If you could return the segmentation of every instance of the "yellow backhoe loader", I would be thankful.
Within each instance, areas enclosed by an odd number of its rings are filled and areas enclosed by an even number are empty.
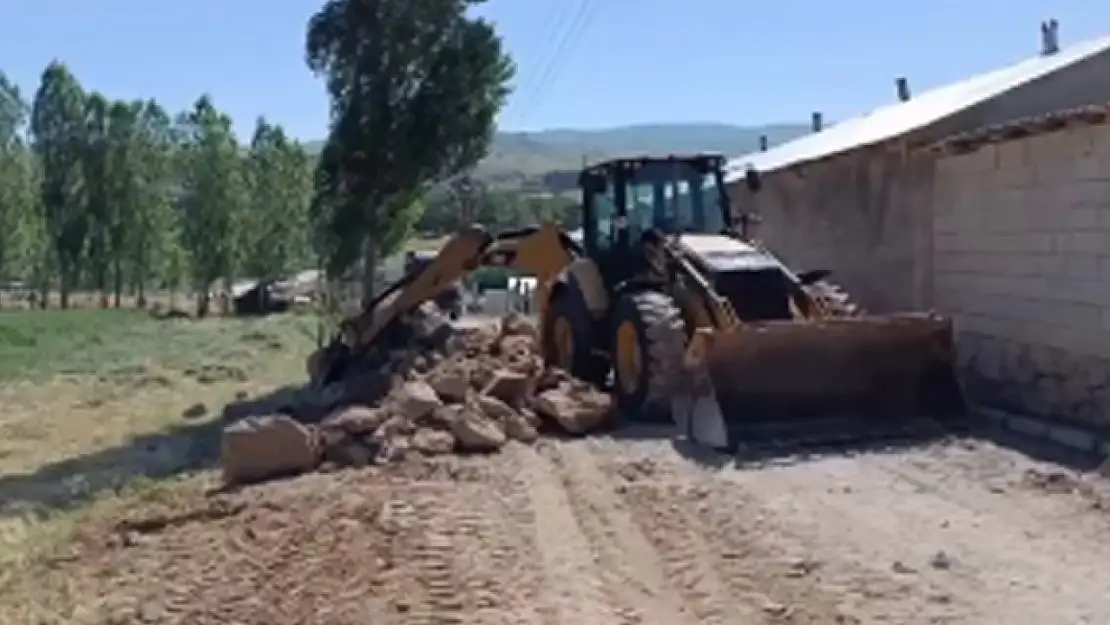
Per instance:
[[[927,312],[872,316],[862,314],[820,269],[796,274],[734,223],[720,154],[687,156],[621,158],[592,165],[580,172],[582,236],[578,242],[551,223],[495,236],[474,225],[450,238],[435,260],[382,293],[365,312],[346,321],[334,343],[322,352],[312,375],[321,382],[334,377],[343,364],[400,335],[395,330],[405,315],[480,266],[505,266],[534,274],[545,361],[599,385],[610,384],[624,418],[653,421],[673,419],[688,436],[715,447],[733,447],[753,425],[794,427],[846,416],[884,424],[963,412],[963,402],[954,373],[952,321]],[[749,171],[746,184],[757,192],[760,177]]]

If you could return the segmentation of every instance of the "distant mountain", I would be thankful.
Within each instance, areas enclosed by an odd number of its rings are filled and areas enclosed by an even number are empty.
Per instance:
[[[675,123],[626,126],[599,130],[557,129],[534,132],[499,132],[496,136],[489,156],[480,163],[476,172],[479,177],[495,187],[560,190],[565,187],[568,177],[564,172],[580,169],[584,157],[594,161],[607,157],[643,154],[661,154],[691,152],[717,152],[730,156],[738,156],[758,150],[760,136],[766,135],[770,145],[776,145],[807,133],[810,127],[805,124],[776,124],[761,126],[740,126],[711,123]],[[310,148],[319,149],[320,142],[310,142]]]

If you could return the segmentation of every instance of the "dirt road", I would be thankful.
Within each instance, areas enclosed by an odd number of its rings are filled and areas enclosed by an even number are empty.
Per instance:
[[[1110,512],[1100,508],[1100,493],[1056,470],[987,443],[950,443],[896,453],[833,458],[755,470],[711,467],[680,456],[668,441],[594,439],[511,446],[498,456],[397,467],[382,475],[371,470],[312,476],[205,499],[200,497],[125,522],[112,532],[90,530],[80,551],[28,581],[36,592],[82,605],[69,623],[397,624],[690,625],[705,623],[867,623],[1054,624],[1109,623]]]

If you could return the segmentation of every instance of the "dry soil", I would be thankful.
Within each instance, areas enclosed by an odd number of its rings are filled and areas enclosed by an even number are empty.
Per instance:
[[[717,468],[682,455],[668,440],[601,438],[542,442],[533,448],[515,444],[489,458],[445,458],[381,469],[310,475],[227,494],[200,494],[85,529],[76,548],[26,575],[10,590],[22,597],[19,614],[0,607],[0,620],[54,617],[73,623],[291,624],[435,624],[654,625],[810,623],[1110,624],[1110,521],[1099,485],[983,441],[946,442],[901,452],[831,457],[756,469]]]

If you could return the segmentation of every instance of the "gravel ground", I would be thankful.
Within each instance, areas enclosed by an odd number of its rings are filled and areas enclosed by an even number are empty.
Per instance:
[[[76,623],[403,624],[437,623],[581,625],[654,625],[810,623],[1110,624],[1109,494],[1100,482],[980,440],[952,441],[895,452],[832,456],[754,469],[723,468],[690,459],[665,440],[600,438],[543,441],[533,448],[513,443],[498,455],[405,463],[397,467],[312,475],[217,496],[196,496],[157,510],[143,510],[111,527],[88,527],[75,554],[25,578],[19,596],[66,613]],[[0,608],[0,622],[16,616]]]

